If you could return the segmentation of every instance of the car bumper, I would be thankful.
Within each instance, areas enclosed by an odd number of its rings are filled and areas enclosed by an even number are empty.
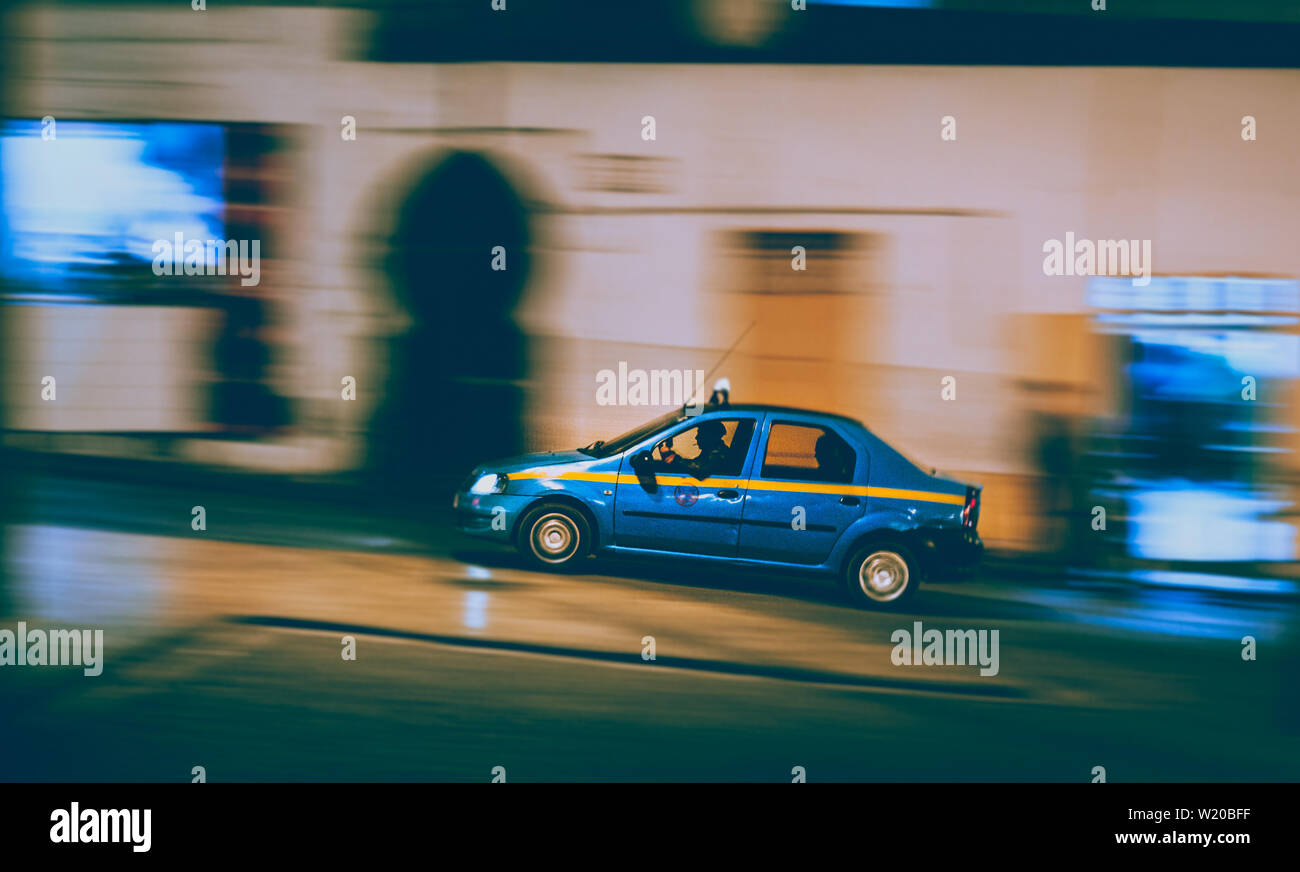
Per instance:
[[[471,494],[465,491],[455,494],[453,501],[456,529],[465,534],[508,541],[518,516],[532,498],[505,494]]]
[[[983,560],[984,544],[975,530],[963,527],[959,529],[933,531],[927,539],[930,566],[931,570],[943,573],[966,574],[973,572]]]

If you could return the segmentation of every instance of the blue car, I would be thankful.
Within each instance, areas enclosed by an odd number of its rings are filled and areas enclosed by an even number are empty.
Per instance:
[[[984,549],[977,532],[981,488],[923,471],[856,420],[833,414],[777,406],[730,403],[723,401],[677,409],[615,438],[573,450],[524,455],[483,464],[474,470],[453,499],[460,530],[514,544],[538,568],[571,569],[589,554],[665,555],[768,569],[809,570],[837,577],[857,605],[896,608],[914,595],[923,576],[974,568]]]

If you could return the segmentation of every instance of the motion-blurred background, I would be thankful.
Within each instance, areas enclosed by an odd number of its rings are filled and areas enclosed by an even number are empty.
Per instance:
[[[816,2],[696,0],[662,4],[391,1],[360,3],[48,3],[10,4],[5,16],[6,117],[0,125],[0,341],[11,595],[30,607],[93,563],[111,588],[106,543],[70,531],[125,526],[162,536],[190,536],[190,506],[297,487],[338,501],[334,531],[386,511],[406,520],[357,543],[359,549],[403,539],[418,550],[444,521],[453,484],[486,458],[607,438],[663,410],[596,403],[597,373],[619,368],[706,370],[731,379],[733,397],[851,414],[924,463],[985,485],[981,532],[995,556],[1127,581],[1285,594],[1295,576],[1300,425],[1300,72],[1296,67],[1300,9],[1270,2],[1159,2],[1093,11],[1086,2]],[[190,238],[261,240],[261,283],[244,287],[237,276],[155,276],[151,245],[180,231]],[[1043,274],[1045,242],[1150,239],[1152,280]],[[312,527],[320,497],[247,520],[246,541],[296,516]],[[179,539],[153,558],[155,593],[173,583]],[[805,247],[807,271],[791,271],[792,247]],[[148,490],[178,489],[164,510]],[[225,611],[250,600],[225,589]]]

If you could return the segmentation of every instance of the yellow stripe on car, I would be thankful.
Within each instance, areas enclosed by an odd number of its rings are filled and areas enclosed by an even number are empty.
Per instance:
[[[570,471],[552,472],[545,470],[528,470],[520,472],[506,473],[511,480],[526,479],[564,480],[575,481],[612,482],[617,479],[617,475],[613,473],[599,473]]]
[[[866,496],[880,498],[933,502],[956,505],[965,505],[965,499],[964,495],[878,487],[866,487]]]
[[[656,474],[656,482],[662,485],[688,485],[784,492],[850,495],[888,499],[965,505],[965,496],[958,494],[869,486],[847,485],[828,483],[745,480],[726,478],[709,478],[702,481],[690,476]],[[534,469],[508,474],[511,479],[535,479],[635,484],[639,482],[636,475],[594,472]]]

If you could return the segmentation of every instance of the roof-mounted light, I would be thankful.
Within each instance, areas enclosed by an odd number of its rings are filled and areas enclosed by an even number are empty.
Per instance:
[[[709,402],[710,405],[725,406],[729,406],[730,383],[728,378],[720,378],[715,382]]]

